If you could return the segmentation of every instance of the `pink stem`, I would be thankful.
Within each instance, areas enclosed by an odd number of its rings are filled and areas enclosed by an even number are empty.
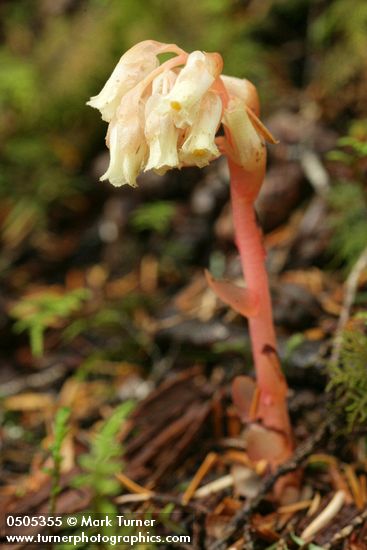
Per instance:
[[[231,195],[236,241],[239,251],[247,289],[258,298],[258,309],[256,315],[249,317],[248,321],[257,378],[257,386],[259,393],[259,402],[256,413],[256,418],[262,421],[265,427],[281,431],[291,442],[291,430],[286,402],[287,386],[277,358],[277,345],[272,314],[272,309],[267,272],[265,266],[265,253],[262,243],[262,235],[257,224],[254,207],[254,198],[257,194],[252,192],[263,180],[265,165],[256,174],[248,173],[228,158],[231,177]]]
[[[293,440],[286,399],[287,395],[287,385],[280,366],[277,353],[277,345],[273,320],[268,278],[265,266],[265,253],[262,243],[262,235],[255,216],[254,203],[264,179],[266,166],[266,155],[260,155],[261,161],[254,172],[248,172],[232,160],[230,152],[226,151],[230,173],[231,198],[236,241],[248,292],[257,303],[255,313],[248,316],[249,328],[257,380],[256,392],[251,403],[246,402],[246,397],[241,395],[241,389],[245,388],[240,384],[234,392],[238,399],[239,412],[244,418],[250,416],[249,420],[258,420],[265,428],[278,432],[282,437],[278,440],[278,448],[265,453],[271,465],[275,466],[291,457],[293,450]],[[290,473],[277,482],[275,492],[278,496],[285,495],[284,487],[298,486],[298,474]],[[248,99],[254,110],[255,114],[259,116],[259,105],[256,89],[247,81]],[[221,96],[224,109],[229,101],[228,92],[219,77],[214,86]],[[233,145],[229,129],[225,127],[225,136],[230,147]],[[264,455],[264,446],[259,455]],[[283,442],[279,449],[279,441]]]

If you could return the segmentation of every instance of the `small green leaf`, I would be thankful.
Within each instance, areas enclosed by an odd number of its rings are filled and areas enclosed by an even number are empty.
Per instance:
[[[293,541],[299,546],[303,546],[305,543],[305,541],[304,540],[293,533],[290,533],[290,536]]]

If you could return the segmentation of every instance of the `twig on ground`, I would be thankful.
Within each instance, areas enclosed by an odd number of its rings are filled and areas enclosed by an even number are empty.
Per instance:
[[[255,498],[247,502],[244,508],[237,513],[229,525],[226,535],[219,541],[215,541],[209,548],[209,550],[224,550],[228,547],[228,543],[231,539],[243,525],[252,513],[257,509],[263,498],[272,488],[279,478],[297,469],[313,451],[318,444],[324,439],[334,419],[333,415],[330,414],[325,422],[321,424],[317,431],[301,445],[296,450],[291,459],[282,465],[272,474],[265,479],[259,492]]]
[[[328,504],[320,513],[303,531],[300,537],[307,542],[310,542],[315,535],[330,523],[333,518],[337,515],[343,506],[345,502],[345,493],[342,491],[337,491],[331,500]]]
[[[122,472],[116,474],[116,478],[130,491],[135,494],[142,494],[146,495],[153,494],[150,490],[143,486],[138,484],[127,476]]]
[[[136,494],[129,494],[121,495],[115,498],[115,502],[118,504],[123,504],[137,502],[135,503],[149,501],[161,503],[166,504],[173,504],[188,511],[199,514],[209,514],[210,510],[206,507],[200,504],[193,501],[183,505],[181,498],[173,495],[167,494],[162,494],[154,492],[143,494],[144,493]]]
[[[350,523],[342,528],[336,533],[335,533],[330,542],[327,543],[323,546],[325,550],[328,550],[334,547],[335,544],[340,543],[344,539],[345,539],[354,532],[357,527],[363,525],[367,520],[367,506],[361,513],[354,517]]]
[[[317,194],[324,198],[327,197],[330,190],[330,180],[329,175],[316,152],[309,148],[304,147],[300,156],[300,163],[306,176]]]
[[[194,494],[194,498],[204,498],[208,496],[233,486],[234,482],[234,478],[231,474],[227,474],[214,480],[210,482],[196,490]]]
[[[211,469],[217,461],[218,457],[217,453],[211,452],[206,457],[204,461],[199,468],[188,486],[182,497],[183,504],[187,504],[191,499],[202,480]]]
[[[33,373],[26,376],[22,375],[2,384],[1,389],[1,396],[6,397],[18,394],[28,389],[33,389],[37,390],[56,383],[60,380],[65,377],[69,369],[67,365],[57,362],[57,363],[49,367],[38,372]]]

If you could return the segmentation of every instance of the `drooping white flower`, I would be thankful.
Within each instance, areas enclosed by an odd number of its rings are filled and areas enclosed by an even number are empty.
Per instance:
[[[172,112],[167,106],[165,98],[174,85],[177,75],[172,71],[166,71],[157,77],[152,84],[152,95],[148,98],[145,108],[145,135],[149,148],[149,157],[145,170],[153,169],[157,172],[161,174],[171,168],[178,166],[178,154],[177,150],[178,132],[179,132],[174,123]]]
[[[142,170],[145,164],[148,150],[145,139],[141,119],[140,106],[134,97],[128,97],[122,104],[115,117],[110,123],[107,137],[107,141],[110,151],[110,161],[109,166],[105,174],[101,177],[101,181],[108,180],[115,186],[121,186],[125,184],[136,186],[136,177]]]
[[[194,165],[202,167],[208,164],[213,159],[218,157],[220,153],[215,143],[215,137],[221,119],[222,109],[222,102],[218,95],[212,92],[207,92],[201,102],[199,112],[185,141],[182,146],[179,154],[180,160],[183,165]]]
[[[258,167],[264,158],[265,152],[265,146],[263,141],[251,121],[247,113],[246,104],[237,97],[230,100],[224,114],[223,123],[229,130],[232,142],[232,148],[233,160],[238,164],[247,170],[251,171]]]
[[[258,109],[257,96],[253,85],[247,81],[222,75],[222,61],[220,55],[196,51],[188,54],[175,45],[169,45],[153,41],[145,41],[135,46],[123,55],[101,92],[87,103],[100,110],[103,119],[109,122],[107,145],[110,150],[110,165],[101,180],[109,179],[113,185],[136,185],[136,177],[141,171],[153,170],[160,174],[172,168],[186,166],[204,166],[219,155],[216,133],[221,123],[226,127],[226,136],[221,137],[221,151],[230,155],[233,161],[250,171],[262,166],[265,158],[264,140],[275,141],[257,117]],[[177,54],[160,65],[157,56],[165,51]]]
[[[194,51],[188,56],[186,64],[181,70],[171,91],[167,96],[167,100],[174,113],[176,126],[181,128],[192,124],[197,115],[201,100],[204,95],[212,85],[218,75],[218,63],[217,58],[212,57],[208,54],[198,51]]]
[[[148,40],[139,43],[130,49],[121,57],[114,70],[99,94],[91,98],[86,104],[100,110],[103,120],[109,122],[113,119],[122,97],[152,71],[159,65],[157,56],[162,48],[162,44],[158,42]]]

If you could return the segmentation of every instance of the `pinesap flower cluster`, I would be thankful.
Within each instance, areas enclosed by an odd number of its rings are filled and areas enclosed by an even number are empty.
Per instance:
[[[248,102],[248,82],[221,74],[223,62],[220,54],[197,51],[188,54],[176,45],[147,40],[137,44],[123,55],[100,93],[87,103],[101,112],[102,119],[109,123],[106,142],[110,152],[110,165],[100,180],[108,180],[115,186],[127,185],[136,186],[136,178],[142,171],[153,170],[161,175],[170,169],[191,166],[203,167],[222,153],[226,153],[235,162],[249,171],[265,156],[264,138],[269,138],[269,134],[258,119]],[[174,55],[161,64],[158,57],[163,54]],[[215,137],[222,123],[226,137]]]

